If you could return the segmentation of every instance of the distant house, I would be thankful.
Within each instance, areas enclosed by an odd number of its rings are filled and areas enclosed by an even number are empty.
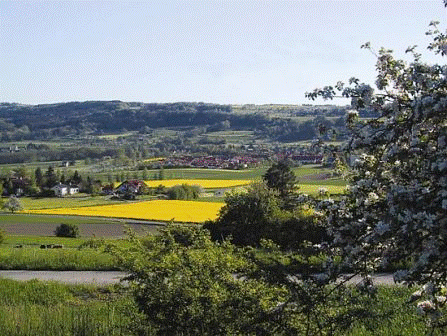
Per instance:
[[[66,195],[71,195],[75,194],[79,192],[79,188],[76,186],[71,186],[59,183],[50,189],[54,191],[56,197],[62,197]]]
[[[102,187],[102,193],[106,195],[113,195],[115,193],[115,189],[113,183],[112,184],[108,184]]]
[[[128,193],[137,194],[141,193],[143,189],[147,187],[147,186],[144,181],[140,180],[127,180],[129,181],[125,181],[119,185],[116,189],[116,192],[120,194],[124,194]]]
[[[20,196],[24,195],[26,190],[27,190],[31,183],[29,179],[21,177],[17,177],[15,176],[11,178],[11,182],[13,187],[13,189],[12,193],[16,195],[16,196]]]
[[[60,167],[66,167],[73,166],[75,165],[75,161],[62,161],[60,165]]]

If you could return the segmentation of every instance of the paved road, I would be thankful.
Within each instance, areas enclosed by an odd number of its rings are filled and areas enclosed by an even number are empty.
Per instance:
[[[105,285],[118,283],[120,279],[125,276],[125,272],[111,271],[39,271],[17,270],[6,271],[4,270],[0,270],[0,278],[7,278],[24,281],[34,279],[45,281],[49,281],[50,280],[64,282],[64,283],[95,284]],[[372,277],[375,285],[395,285],[392,274],[384,273],[382,274],[377,274]],[[361,280],[357,275],[348,282],[356,284]]]
[[[94,284],[105,285],[118,283],[120,279],[124,277],[126,273],[115,271],[39,271],[17,270],[0,270],[0,278],[6,278],[23,281],[34,279],[45,281],[57,281],[74,284]]]

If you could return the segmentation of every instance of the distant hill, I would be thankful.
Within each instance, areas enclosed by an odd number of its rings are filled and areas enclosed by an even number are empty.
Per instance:
[[[182,102],[166,104],[113,101],[89,101],[34,105],[27,105],[12,103],[0,103],[0,141],[48,139],[76,135],[120,133],[126,131],[143,131],[163,127],[191,127],[208,126],[210,131],[215,131],[232,129],[237,130],[253,130],[280,141],[291,141],[312,138],[316,133],[308,131],[310,126],[314,127],[316,123],[305,126],[305,122],[294,120],[295,117],[305,116],[314,117],[342,117],[346,112],[347,107],[328,105],[320,106],[302,105],[224,105],[204,103],[194,103]]]

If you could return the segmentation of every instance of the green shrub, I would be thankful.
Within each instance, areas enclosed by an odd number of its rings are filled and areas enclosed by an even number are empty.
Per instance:
[[[80,232],[78,226],[75,224],[62,224],[58,226],[55,231],[55,235],[59,237],[66,237],[75,238],[79,236],[80,234]]]
[[[172,187],[168,189],[167,194],[169,199],[174,200],[189,200],[196,199],[199,197],[200,193],[200,187],[198,186],[193,186],[185,184],[181,184],[183,185],[177,185]]]

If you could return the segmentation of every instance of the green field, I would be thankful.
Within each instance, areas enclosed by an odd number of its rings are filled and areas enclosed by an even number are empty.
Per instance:
[[[206,179],[229,180],[235,180],[239,179],[244,180],[248,179],[255,180],[261,180],[263,176],[269,167],[268,165],[254,168],[239,170],[210,169],[200,168],[182,168],[164,169],[165,179]],[[297,167],[292,169],[299,181],[303,177],[311,175],[326,174],[330,174],[333,169],[322,168],[318,165],[303,165],[305,166]],[[148,176],[155,176],[160,170],[148,170]],[[131,176],[134,171],[128,171]],[[102,175],[106,177],[106,174]],[[317,176],[313,177],[317,179]]]
[[[266,167],[257,168],[242,170],[231,170],[215,169],[193,168],[180,168],[164,169],[164,173],[165,179],[207,179],[230,180],[239,179],[243,180],[248,179],[260,179],[267,169]],[[147,172],[149,177],[158,176],[159,170],[148,170]],[[97,174],[104,180],[106,180],[108,174],[104,173],[105,174]],[[131,176],[136,172],[134,171],[123,171]],[[139,175],[143,172],[138,171]]]
[[[97,205],[110,204],[116,202],[108,199],[104,196],[96,196],[94,197],[86,196],[84,197],[71,197],[55,198],[57,197],[49,198],[36,198],[24,197],[20,198],[22,205],[25,210],[38,209],[54,208],[67,207],[79,207]]]
[[[7,270],[56,270],[60,271],[79,270],[101,270],[105,271],[112,270],[119,270],[115,264],[115,260],[109,255],[95,249],[88,248],[80,250],[75,248],[51,249],[41,249],[36,246],[25,246],[21,248],[16,248],[9,246],[0,245],[0,269]]]
[[[131,335],[129,328],[136,319],[136,307],[128,293],[119,286],[98,287],[91,285],[69,285],[52,282],[42,282],[34,280],[23,282],[19,282],[7,279],[0,279],[0,335],[23,336],[37,335],[41,336],[90,335]]]
[[[214,140],[220,140],[224,139],[227,143],[234,144],[244,144],[250,142],[253,138],[254,140],[254,132],[252,131],[221,131],[217,132],[208,133],[205,135],[201,137],[203,137]]]
[[[13,336],[26,335],[93,335],[138,335],[134,328],[140,324],[140,316],[137,312],[136,306],[131,297],[123,286],[112,286],[100,287],[92,285],[71,285],[33,280],[25,282],[19,282],[7,279],[0,279],[0,334]],[[348,330],[336,331],[331,335],[338,336],[369,336],[384,335],[391,336],[414,335],[427,335],[428,331],[424,321],[416,313],[415,305],[407,302],[408,298],[414,290],[409,288],[380,286],[376,299],[372,301],[369,310],[370,314],[358,320]],[[440,336],[443,332],[439,331],[430,335]]]
[[[96,217],[79,217],[75,218],[69,217],[64,217],[62,220],[60,216],[41,215],[21,214],[0,213],[0,228],[6,224],[43,224],[41,223],[50,224],[59,224],[63,223],[68,224],[101,224],[113,221],[113,220]]]
[[[51,236],[45,236],[23,235],[8,235],[0,246],[7,248],[13,247],[17,245],[23,245],[26,247],[38,247],[42,244],[61,244],[68,248],[77,248],[83,243],[90,239],[85,237],[75,238],[71,238]]]
[[[76,270],[81,270],[85,271],[90,270],[119,270],[112,256],[103,252],[101,248],[93,247],[100,242],[105,243],[112,243],[127,246],[128,242],[122,239],[101,239],[101,240],[84,237],[78,238],[69,238],[50,236],[22,235],[7,235],[5,240],[0,246],[0,269],[7,270],[57,270],[61,271]],[[64,248],[41,248],[42,245],[56,245],[61,244]]]

